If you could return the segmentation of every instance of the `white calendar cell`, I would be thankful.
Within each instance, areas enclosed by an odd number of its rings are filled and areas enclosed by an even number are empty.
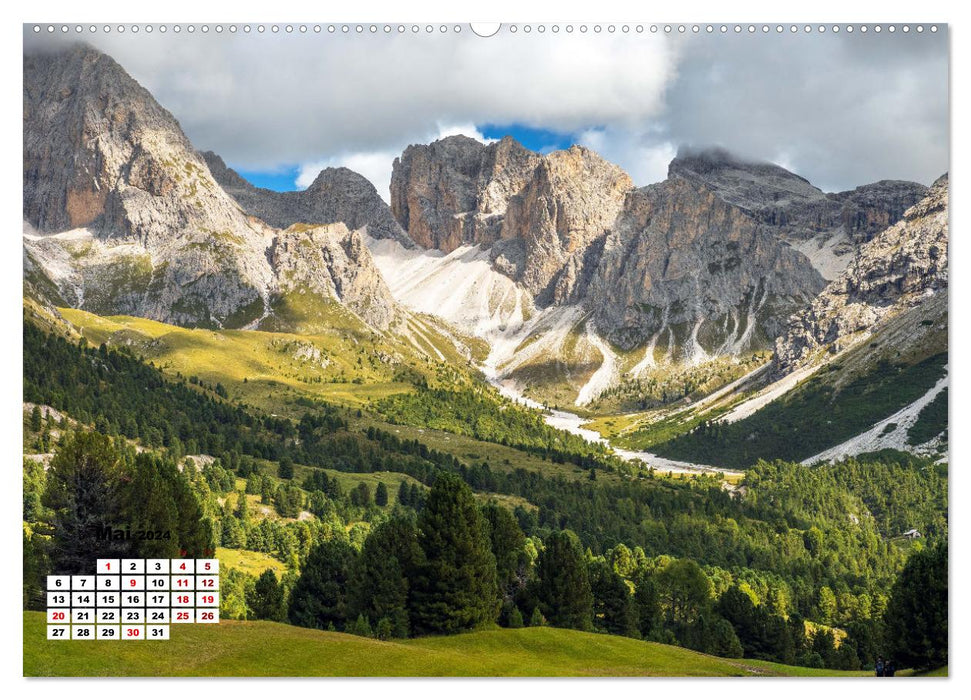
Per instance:
[[[158,574],[167,575],[170,571],[170,559],[148,559],[146,562],[146,568],[145,570],[146,574]]]
[[[146,595],[146,606],[150,608],[155,607],[169,607],[170,603],[170,594],[167,592],[148,592]]]
[[[120,590],[120,576],[99,575],[97,578],[97,590],[102,591],[115,591]]]
[[[73,592],[71,595],[71,607],[95,607],[95,595],[93,592],[83,591],[78,592]]]
[[[133,641],[143,640],[145,637],[145,625],[122,625],[122,640]]]
[[[120,568],[120,559],[97,559],[96,573],[101,574],[116,574],[121,573]]]
[[[95,608],[78,608],[72,610],[72,623],[77,624],[94,624],[96,620],[95,617]]]
[[[72,591],[94,591],[96,587],[96,577],[92,575],[76,575],[72,577]]]
[[[196,567],[196,574],[219,574],[219,559],[197,559],[195,563]]]
[[[72,634],[71,638],[74,640],[91,640],[95,639],[95,625],[74,625],[72,628]]]
[[[179,624],[194,623],[194,614],[195,612],[194,608],[173,608],[171,611],[171,622],[175,624]]]
[[[166,575],[150,575],[146,577],[145,584],[146,590],[153,591],[159,590],[162,591],[168,591],[170,586],[170,578]]]
[[[218,607],[219,603],[219,592],[214,592],[205,591],[196,593],[196,607]]]
[[[123,559],[121,562],[121,575],[136,574],[145,574],[145,559]]]
[[[141,592],[125,592],[121,594],[121,602],[123,607],[142,607],[145,603],[145,594]]]
[[[71,594],[69,593],[47,592],[47,607],[69,607],[71,604]]]
[[[98,607],[118,607],[120,603],[121,594],[116,592],[100,592],[96,594],[96,603]]]
[[[47,640],[63,640],[70,639],[70,625],[48,625],[47,630]]]
[[[212,609],[201,609],[197,611],[197,617],[196,622],[202,624],[215,624],[219,622],[219,608],[214,608]]]
[[[172,591],[189,591],[194,590],[194,585],[195,581],[193,576],[173,576],[170,583]]]
[[[121,589],[125,591],[136,591],[144,590],[145,586],[145,577],[142,575],[125,575],[121,577]]]
[[[148,625],[146,628],[146,639],[151,640],[169,640],[169,625]]]
[[[110,625],[113,624],[118,624],[121,620],[120,608],[97,608],[97,621],[99,625],[106,624]]]
[[[116,640],[120,639],[120,625],[97,625],[97,639],[102,640]]]
[[[145,619],[145,608],[123,608],[121,611],[121,620],[122,624],[137,624],[144,623]]]
[[[150,624],[168,624],[170,620],[170,612],[169,608],[160,608],[156,609],[147,609],[146,622]]]
[[[47,589],[49,592],[54,591],[67,591],[71,589],[70,576],[63,575],[65,576],[47,576]]]
[[[195,576],[195,590],[219,590],[219,576]]]
[[[70,622],[71,614],[71,608],[49,608],[47,611],[47,624],[66,624]]]
[[[192,559],[171,559],[171,573],[175,575],[193,574],[195,572],[194,565],[195,561]]]
[[[182,592],[180,593],[171,593],[171,603],[172,607],[189,607],[194,605],[194,592]]]

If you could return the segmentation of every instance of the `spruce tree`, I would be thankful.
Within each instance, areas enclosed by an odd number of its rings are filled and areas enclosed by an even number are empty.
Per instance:
[[[552,626],[586,630],[592,630],[593,598],[583,553],[577,536],[569,531],[558,531],[549,536],[537,562],[537,575],[536,592],[539,603],[539,611]]]
[[[621,576],[617,574],[608,563],[596,560],[589,566],[590,582],[594,602],[593,607],[594,626],[599,630],[612,634],[635,637],[639,635],[637,617],[627,584]]]
[[[492,552],[486,523],[477,506],[472,490],[457,475],[446,473],[439,476],[428,496],[418,522],[418,541],[423,557],[413,582],[412,601],[412,620],[415,631],[420,634],[451,633],[496,620],[500,604],[496,580],[496,563]]]

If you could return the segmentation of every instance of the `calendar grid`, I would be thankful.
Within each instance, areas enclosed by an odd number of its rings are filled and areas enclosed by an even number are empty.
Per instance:
[[[174,624],[219,624],[219,563],[218,559],[98,559],[92,574],[54,575],[47,576],[47,638],[55,640],[120,640],[131,641],[150,640],[162,641],[170,639],[170,626]]]

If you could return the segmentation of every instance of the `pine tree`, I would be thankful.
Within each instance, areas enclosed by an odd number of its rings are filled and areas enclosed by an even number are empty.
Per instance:
[[[42,425],[41,411],[38,405],[34,405],[31,413],[30,424],[30,430],[35,433],[40,432]]]
[[[410,627],[408,606],[409,594],[409,581],[421,556],[418,546],[417,531],[414,524],[402,518],[394,518],[378,526],[369,534],[351,571],[348,595],[350,617],[360,614],[375,620],[387,620],[392,626],[391,635],[399,638],[408,637]]]
[[[336,629],[342,629],[347,621],[347,585],[349,573],[354,560],[354,550],[346,542],[331,540],[320,544],[312,550],[303,567],[291,593],[288,616],[291,623],[298,626],[325,629],[331,626]]]
[[[451,633],[496,620],[500,605],[497,587],[495,558],[491,551],[487,525],[478,508],[472,490],[457,475],[446,473],[438,477],[419,516],[419,543],[423,557],[413,581],[412,623],[417,633]]]
[[[122,475],[119,455],[107,436],[92,432],[80,432],[71,437],[56,451],[47,474],[47,488],[42,498],[43,505],[53,511],[54,530],[51,550],[52,570],[65,573],[89,572],[92,558],[116,556],[125,550],[116,541],[99,539],[96,535],[99,526],[115,527],[125,523],[124,503],[120,496],[119,481]]]
[[[530,618],[529,625],[531,627],[539,627],[544,626],[548,623],[545,618],[542,614],[538,606],[534,608]]]
[[[253,600],[250,606],[256,619],[262,619],[282,622],[286,620],[287,614],[285,603],[283,587],[279,583],[273,570],[269,569],[262,573],[255,583],[253,594]]]
[[[887,641],[891,655],[899,667],[909,666],[918,669],[930,669],[948,665],[948,544],[945,540],[932,547],[912,554],[893,586],[884,617]]]
[[[376,488],[375,495],[375,505],[382,507],[387,506],[389,497],[387,486],[384,482],[379,482]]]
[[[405,506],[411,505],[411,492],[410,487],[407,481],[402,481],[399,487],[397,501],[400,505]]]
[[[508,620],[508,627],[512,629],[518,629],[524,626],[523,618],[519,608],[514,606],[510,612]]]
[[[536,592],[539,603],[539,610],[552,626],[587,630],[592,630],[593,599],[583,553],[576,535],[569,531],[560,531],[552,534],[547,540],[537,563],[537,577]]]
[[[504,603],[509,604],[517,595],[525,578],[528,561],[525,551],[525,537],[515,518],[509,510],[495,503],[489,503],[483,510],[483,514],[489,525],[490,545],[496,559],[497,583]]]
[[[638,622],[627,584],[606,562],[596,561],[589,566],[590,583],[593,599],[593,616],[595,628],[611,634],[627,636],[639,636]]]
[[[279,478],[289,480],[294,477],[294,467],[293,460],[286,456],[279,459],[278,472]]]

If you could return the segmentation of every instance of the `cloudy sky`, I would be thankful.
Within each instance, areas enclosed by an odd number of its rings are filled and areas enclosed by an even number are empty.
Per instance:
[[[345,165],[369,177],[386,199],[393,158],[406,146],[460,132],[486,141],[510,132],[530,148],[547,151],[580,142],[625,168],[640,186],[663,179],[679,145],[720,145],[744,157],[776,161],[830,192],[881,179],[906,179],[929,183],[948,169],[948,53],[946,33],[767,34],[685,35],[502,32],[488,39],[463,33],[320,34],[138,33],[93,34],[86,39],[111,55],[176,116],[197,149],[215,151],[253,182],[276,189],[305,188],[323,166]],[[25,45],[36,40],[25,28]]]

